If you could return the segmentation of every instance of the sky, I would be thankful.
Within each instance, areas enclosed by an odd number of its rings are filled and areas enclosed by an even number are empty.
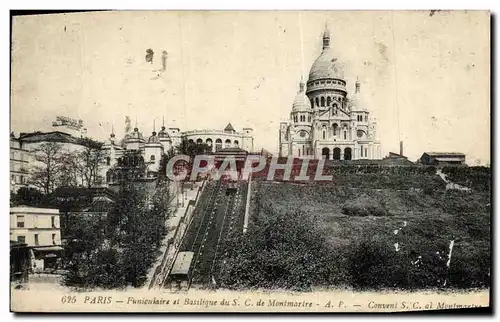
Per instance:
[[[301,76],[307,79],[310,67],[321,51],[323,31],[327,23],[331,36],[331,46],[339,61],[344,63],[348,90],[352,95],[356,78],[361,82],[361,93],[377,123],[377,135],[382,147],[382,155],[399,151],[399,141],[404,141],[404,154],[414,161],[425,151],[464,152],[469,164],[490,164],[490,25],[488,12],[475,11],[438,12],[420,11],[252,11],[122,11],[14,17],[12,37],[11,128],[15,133],[39,130],[55,130],[51,126],[57,115],[83,120],[90,136],[100,139],[108,138],[113,125],[117,137],[123,135],[127,115],[147,137],[153,130],[153,121],[158,131],[164,117],[167,127],[178,127],[182,130],[203,129],[223,129],[229,121],[238,131],[247,126],[254,129],[255,147],[277,153],[279,122],[288,119]],[[147,48],[155,51],[153,64],[145,62]],[[164,49],[168,54],[165,72],[161,70],[161,54]]]

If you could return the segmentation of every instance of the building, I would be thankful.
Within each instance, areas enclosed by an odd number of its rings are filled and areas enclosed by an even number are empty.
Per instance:
[[[11,191],[15,192],[21,187],[35,187],[29,184],[30,170],[38,165],[42,165],[37,161],[36,154],[36,149],[46,143],[56,143],[60,145],[62,152],[71,152],[85,150],[85,141],[82,137],[78,137],[71,134],[59,131],[44,132],[36,131],[29,133],[20,133],[17,138],[12,132],[10,136],[11,184]]]
[[[242,131],[236,131],[230,122],[228,125],[222,130],[202,130],[188,131],[183,133],[188,141],[199,143],[205,143],[212,147],[212,152],[216,152],[222,149],[229,148],[240,148],[251,153],[254,149],[253,134],[253,128],[243,128]]]
[[[453,165],[465,165],[465,154],[461,153],[453,152],[424,152],[420,159],[420,163],[424,165],[431,165],[435,166],[442,165],[440,166]]]
[[[85,223],[94,222],[98,228],[94,233],[107,233],[108,224],[108,215],[115,203],[117,198],[117,194],[109,188],[76,188],[65,187],[57,188],[52,194],[60,213],[60,223],[61,239],[63,244],[67,244],[70,240],[71,236],[78,236],[82,227],[90,227]]]
[[[118,165],[118,161],[128,152],[137,151],[141,157],[140,163],[144,162],[146,167],[145,178],[155,178],[158,172],[162,155],[168,151],[174,151],[176,147],[180,144],[182,140],[187,140],[188,142],[200,144],[204,143],[211,147],[213,153],[214,153],[226,148],[240,148],[246,151],[253,151],[254,147],[253,130],[250,128],[245,128],[241,131],[236,131],[230,122],[223,130],[195,130],[182,132],[179,128],[172,127],[168,128],[163,124],[160,131],[156,132],[153,124],[153,130],[150,136],[146,138],[136,125],[131,131],[130,120],[127,116],[125,122],[125,135],[121,140],[117,140],[113,130],[103,148],[108,152],[108,157],[102,171],[108,183],[116,181],[108,172],[111,167]]]
[[[19,188],[23,187],[27,184],[29,175],[28,170],[29,152],[23,144],[23,141],[15,137],[14,133],[10,133],[10,178],[11,182],[10,189],[13,192],[17,192]]]
[[[25,243],[30,248],[32,259],[32,263],[34,270],[43,270],[49,268],[56,268],[58,259],[60,258],[62,250],[61,241],[59,213],[58,209],[27,207],[12,207],[10,210],[10,240],[20,243]]]
[[[366,159],[381,159],[380,144],[376,137],[376,123],[371,117],[366,104],[362,98],[360,81],[356,81],[354,95],[348,95],[347,81],[344,76],[342,65],[335,56],[330,43],[330,34],[327,27],[323,34],[323,50],[311,67],[307,83],[300,81],[298,93],[293,102],[289,121],[280,123],[279,136],[279,153],[281,157],[313,158],[317,159],[322,158],[337,160]]]
[[[387,156],[382,159],[382,164],[386,165],[403,166],[411,166],[415,164],[409,160],[408,159],[408,158],[400,153],[400,154],[392,152],[390,152]]]

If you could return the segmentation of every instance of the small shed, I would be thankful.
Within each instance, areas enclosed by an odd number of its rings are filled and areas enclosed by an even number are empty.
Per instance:
[[[465,154],[457,152],[424,152],[420,159],[420,162],[425,165],[432,165],[436,166],[441,165],[441,166],[450,165],[465,165]]]

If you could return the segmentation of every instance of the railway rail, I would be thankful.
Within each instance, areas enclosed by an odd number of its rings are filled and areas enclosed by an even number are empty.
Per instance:
[[[188,272],[185,279],[181,282],[170,279],[167,284],[171,287],[176,283],[181,290],[187,290],[193,285],[216,285],[221,266],[220,262],[229,250],[230,244],[226,242],[242,231],[246,195],[247,191],[247,182],[223,181],[216,181],[214,190],[206,189],[209,196],[204,198],[195,211],[180,247],[180,254],[190,253],[192,256]]]

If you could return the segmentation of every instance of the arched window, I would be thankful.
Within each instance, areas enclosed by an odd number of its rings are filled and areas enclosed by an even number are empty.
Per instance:
[[[234,146],[234,147],[238,148],[239,146],[239,142],[240,141],[236,140],[233,142]]]
[[[311,122],[311,116],[309,114],[308,118],[308,122]]]
[[[202,144],[203,142],[204,141],[200,138],[198,138],[196,142],[198,144]]]
[[[331,97],[327,97],[327,106],[330,106],[331,104],[331,100],[332,102]]]
[[[347,138],[347,132],[348,131],[344,130],[344,140],[348,139]]]
[[[314,105],[314,101],[311,97],[310,101],[311,107],[314,108],[315,106]]]
[[[206,143],[207,145],[212,146],[213,143],[211,138],[208,138],[206,141]]]
[[[327,139],[326,138],[326,130],[324,129],[323,128],[322,135],[323,140]]]
[[[155,161],[155,155],[151,155],[150,157],[150,161],[153,162]]]
[[[225,148],[229,148],[231,145],[231,140],[230,139],[226,139],[225,142]]]
[[[334,123],[333,126],[333,136],[337,136],[337,132],[338,124]]]
[[[108,155],[106,158],[106,165],[108,165],[109,167],[111,159]]]
[[[325,105],[325,98],[323,97],[321,97],[321,107],[324,107]]]
[[[319,102],[319,98],[317,96],[315,100],[316,102],[316,106],[319,107],[320,106]]]
[[[217,140],[216,138],[215,147],[216,151],[217,151],[222,148],[222,141],[219,137]]]

